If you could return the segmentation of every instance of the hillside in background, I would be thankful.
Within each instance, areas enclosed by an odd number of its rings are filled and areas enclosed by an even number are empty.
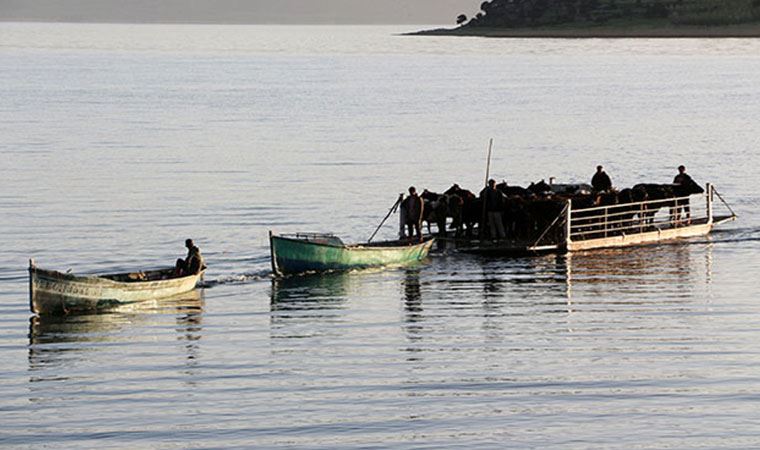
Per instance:
[[[489,0],[481,3],[481,10],[471,17],[463,13],[456,18],[457,28],[425,31],[417,34],[504,36],[509,37],[533,36],[540,37],[725,37],[760,36],[760,0],[531,0]]]
[[[537,27],[572,24],[585,25],[599,25],[614,21],[627,21],[636,22],[656,20],[666,21],[673,25],[717,26],[760,21],[760,0],[567,0],[490,0],[482,3],[480,12],[467,21],[465,14],[459,17],[458,22],[468,27],[497,27],[508,28]]]
[[[597,25],[615,21],[627,21],[636,22],[656,20],[665,20],[674,25],[718,26],[760,21],[760,0],[569,0],[491,0],[481,3],[481,10],[468,20],[465,13],[457,18],[458,23],[467,27],[517,28],[526,27],[540,27],[573,24],[582,25]]]

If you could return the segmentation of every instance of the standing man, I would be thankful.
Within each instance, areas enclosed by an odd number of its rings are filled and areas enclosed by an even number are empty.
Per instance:
[[[678,167],[678,175],[675,176],[673,183],[674,184],[682,186],[688,186],[692,184],[696,184],[692,178],[686,173],[686,168],[683,164]]]
[[[402,213],[405,224],[408,230],[408,237],[416,236],[421,242],[422,238],[421,229],[421,224],[423,216],[424,206],[423,199],[416,193],[416,188],[412,186],[408,188],[409,196],[401,203]]]
[[[178,259],[175,268],[175,276],[187,276],[200,273],[205,267],[203,256],[202,256],[198,247],[194,245],[192,239],[186,239],[185,246],[188,250],[187,257],[184,259]]]
[[[612,189],[612,183],[610,178],[603,169],[603,165],[598,165],[597,170],[593,177],[591,183],[593,188],[596,193],[601,192],[608,191]]]
[[[490,179],[487,186],[482,193],[481,197],[485,204],[485,208],[491,239],[505,239],[506,235],[503,222],[504,200],[504,195],[500,190],[496,189],[496,183],[494,179]]]
[[[696,185],[696,183],[686,172],[686,168],[683,164],[678,167],[678,175],[675,176],[673,183],[677,187],[676,192],[676,197],[684,197],[690,195],[692,193],[692,187]],[[675,210],[674,218],[678,224],[681,219],[685,218],[686,223],[690,224],[691,220],[690,215],[690,203],[688,198],[680,200],[677,200]],[[683,210],[683,217],[681,215],[681,210]]]

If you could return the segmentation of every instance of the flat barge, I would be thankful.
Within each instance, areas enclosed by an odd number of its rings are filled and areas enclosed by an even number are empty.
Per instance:
[[[715,227],[738,219],[736,215],[711,184],[707,184],[705,193],[672,198],[623,203],[602,206],[573,208],[573,199],[564,200],[564,208],[548,226],[529,238],[496,240],[459,236],[451,232],[437,238],[437,250],[497,256],[513,256],[584,251],[609,248],[649,245],[710,234]],[[717,216],[714,212],[716,196],[727,210],[728,214]]]

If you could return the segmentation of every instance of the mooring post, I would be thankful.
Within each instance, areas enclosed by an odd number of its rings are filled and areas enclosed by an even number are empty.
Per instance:
[[[713,187],[711,183],[707,183],[706,188],[707,215],[708,226],[713,223]]]

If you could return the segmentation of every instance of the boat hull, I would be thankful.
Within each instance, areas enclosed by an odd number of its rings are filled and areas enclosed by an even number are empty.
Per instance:
[[[565,248],[569,251],[579,251],[599,249],[623,247],[647,245],[651,245],[675,240],[709,235],[717,224],[724,223],[735,219],[735,217],[722,217],[717,220],[704,223],[696,223],[691,225],[679,227],[659,229],[639,233],[623,234],[602,238],[598,238],[579,241],[568,241]]]
[[[276,236],[270,236],[270,244],[273,272],[278,276],[310,272],[339,271],[394,265],[405,265],[417,262],[425,258],[433,245],[434,239],[417,244],[402,246],[344,246],[330,245]]]
[[[30,267],[30,308],[33,313],[41,315],[55,315],[99,310],[175,296],[192,291],[202,279],[203,273],[179,278],[163,279],[151,281],[136,281],[128,282],[116,281],[98,276],[80,276]],[[172,268],[157,272],[170,273]]]

